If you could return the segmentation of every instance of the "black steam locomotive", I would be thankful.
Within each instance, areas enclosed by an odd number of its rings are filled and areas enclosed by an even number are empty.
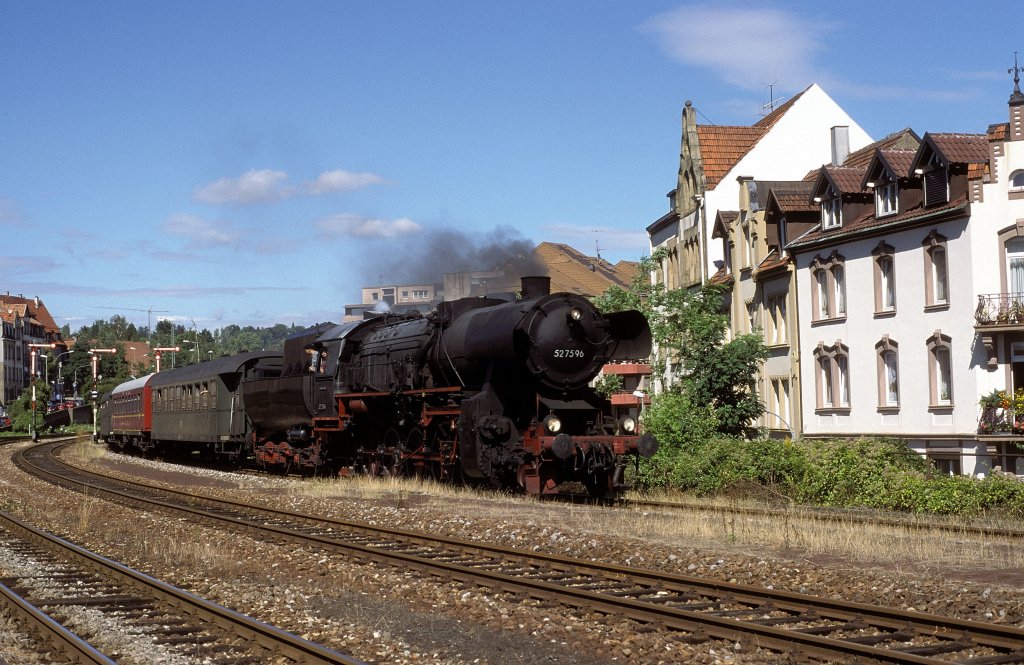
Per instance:
[[[638,433],[635,418],[614,419],[605,414],[606,402],[588,385],[606,362],[617,360],[647,357],[652,339],[646,319],[636,310],[602,315],[586,298],[570,293],[548,294],[548,277],[523,278],[521,299],[470,298],[444,303],[428,314],[385,315],[340,325],[322,324],[287,339],[282,354],[243,354],[144,377],[117,387],[103,406],[102,437],[114,447],[191,452],[285,470],[382,475],[424,475],[442,479],[520,488],[531,494],[553,493],[565,482],[583,483],[592,494],[602,496],[621,490],[626,461],[656,452],[654,436]]]

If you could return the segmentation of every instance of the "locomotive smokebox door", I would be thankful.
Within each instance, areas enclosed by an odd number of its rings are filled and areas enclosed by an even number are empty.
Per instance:
[[[539,302],[529,316],[524,330],[530,341],[527,366],[538,379],[556,389],[584,384],[596,375],[605,361],[605,348],[609,341],[607,325],[582,298],[567,296]]]

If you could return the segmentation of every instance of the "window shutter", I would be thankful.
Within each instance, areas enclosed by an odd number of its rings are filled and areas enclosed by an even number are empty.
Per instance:
[[[924,189],[925,207],[931,206],[947,202],[947,191],[946,170],[942,168],[938,168],[924,173]]]

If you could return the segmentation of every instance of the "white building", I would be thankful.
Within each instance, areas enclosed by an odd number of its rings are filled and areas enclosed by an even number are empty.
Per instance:
[[[1024,101],[1017,91],[1010,101],[1011,123],[992,126],[986,134],[925,134],[915,151],[880,144],[866,167],[848,164],[822,167],[816,180],[813,200],[821,206],[821,224],[787,245],[796,262],[804,436],[897,436],[950,473],[984,473],[996,466],[1024,474],[1024,466],[1014,454],[1012,432],[979,434],[979,397],[995,388],[1024,387],[1024,364],[1018,374],[1013,363],[1024,361],[1024,304],[1019,324],[1011,312],[1024,293],[1024,142],[1020,114]]]
[[[712,229],[719,211],[735,210],[739,194],[738,176],[767,180],[800,180],[811,170],[832,159],[833,127],[846,127],[840,134],[846,141],[839,149],[845,153],[871,143],[871,138],[817,84],[813,84],[751,126],[723,126],[697,124],[697,111],[688,100],[682,114],[682,135],[677,186],[669,193],[670,211],[647,228],[652,251],[665,248],[665,255],[657,279],[671,288],[696,286],[705,283],[723,266],[725,258],[721,243],[711,241]]]

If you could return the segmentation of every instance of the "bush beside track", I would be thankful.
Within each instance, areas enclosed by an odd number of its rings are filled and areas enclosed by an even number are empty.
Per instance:
[[[676,489],[703,495],[733,496],[742,495],[772,496],[779,500],[828,507],[859,507],[941,515],[973,516],[989,513],[1024,519],[1024,482],[1011,475],[990,475],[983,479],[966,476],[943,476],[926,460],[906,446],[902,440],[866,438],[851,440],[782,441],[769,439],[745,440],[721,437],[704,430],[699,437],[686,436],[685,444],[665,445],[666,441],[680,441],[678,434],[670,439],[655,431],[664,445],[657,455],[641,467],[638,486],[650,488]],[[692,433],[707,428],[704,424],[690,430],[685,422],[682,427]]]

